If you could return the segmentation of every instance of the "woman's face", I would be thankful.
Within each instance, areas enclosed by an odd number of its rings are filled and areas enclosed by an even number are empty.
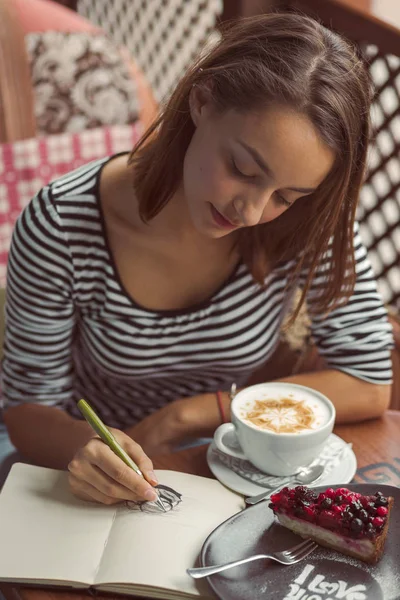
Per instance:
[[[334,162],[334,153],[321,139],[309,118],[285,107],[271,107],[261,112],[239,113],[232,111],[219,115],[215,113],[210,102],[202,101],[200,89],[193,88],[191,99],[191,115],[196,128],[184,160],[183,179],[183,190],[194,226],[201,233],[212,238],[222,237],[241,227],[249,227],[271,221],[279,216],[295,202],[307,202],[307,195],[311,194],[327,176]]]

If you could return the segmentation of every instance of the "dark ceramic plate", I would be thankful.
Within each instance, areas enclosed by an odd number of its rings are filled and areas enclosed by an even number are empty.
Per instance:
[[[373,567],[330,550],[320,547],[302,561],[292,566],[283,566],[273,561],[263,560],[240,566],[208,578],[209,584],[218,597],[224,600],[400,600],[400,489],[391,486],[363,484],[348,485],[348,489],[370,495],[380,491],[386,496],[395,497],[383,558]],[[254,554],[284,550],[301,541],[299,537],[277,523],[265,500],[235,515],[216,528],[205,541],[201,554],[201,565],[208,566],[231,561]],[[315,490],[324,492],[325,486]]]

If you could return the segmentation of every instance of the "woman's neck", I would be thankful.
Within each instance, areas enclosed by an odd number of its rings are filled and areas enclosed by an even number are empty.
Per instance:
[[[204,247],[207,253],[212,252],[223,252],[229,254],[234,251],[236,239],[234,233],[215,240],[202,234],[194,227],[184,194],[182,186],[178,188],[166,205],[156,216],[146,223],[140,218],[138,201],[135,199],[132,168],[127,166],[126,157],[122,156],[116,158],[106,165],[102,176],[101,187],[101,194],[104,200],[108,198],[108,209],[114,214],[114,218],[120,222],[121,227],[132,229],[135,234],[153,238],[181,249],[199,248]]]

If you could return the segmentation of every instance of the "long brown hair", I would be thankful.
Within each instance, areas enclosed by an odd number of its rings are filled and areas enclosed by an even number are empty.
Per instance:
[[[369,135],[369,109],[372,89],[367,70],[355,47],[311,18],[296,14],[270,14],[242,20],[227,28],[218,44],[192,66],[180,82],[159,117],[132,152],[130,162],[134,167],[134,186],[138,199],[141,218],[147,223],[167,204],[181,182],[184,157],[194,131],[189,108],[189,96],[193,85],[211,87],[212,99],[220,112],[232,109],[243,112],[260,109],[272,104],[286,105],[308,116],[327,145],[334,150],[336,159],[330,173],[306,203],[297,203],[272,222],[240,230],[239,243],[240,255],[256,281],[262,284],[268,271],[279,262],[294,259],[296,264],[292,276],[293,282],[302,268],[307,267],[308,275],[296,313],[300,309],[316,269],[329,247],[330,260],[326,264],[326,280],[317,302],[318,310],[327,310],[348,298],[354,286],[355,274],[353,244],[353,228],[359,191],[363,181]]]

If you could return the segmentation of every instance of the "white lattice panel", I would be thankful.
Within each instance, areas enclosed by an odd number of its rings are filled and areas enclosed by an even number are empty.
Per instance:
[[[153,89],[157,99],[161,100],[168,96],[187,67],[200,52],[209,36],[214,31],[218,15],[223,11],[223,0],[78,0],[78,11],[93,23],[100,26],[112,37],[114,41],[127,47],[144,72]]]
[[[369,256],[375,273],[378,279],[380,290],[386,302],[397,303],[400,309],[400,134],[400,57],[380,54],[376,47],[370,46],[367,52],[370,62],[370,70],[376,89],[376,96],[372,109],[372,122],[375,135],[370,147],[368,166],[369,174],[361,193],[359,215],[361,236],[368,249]]]

